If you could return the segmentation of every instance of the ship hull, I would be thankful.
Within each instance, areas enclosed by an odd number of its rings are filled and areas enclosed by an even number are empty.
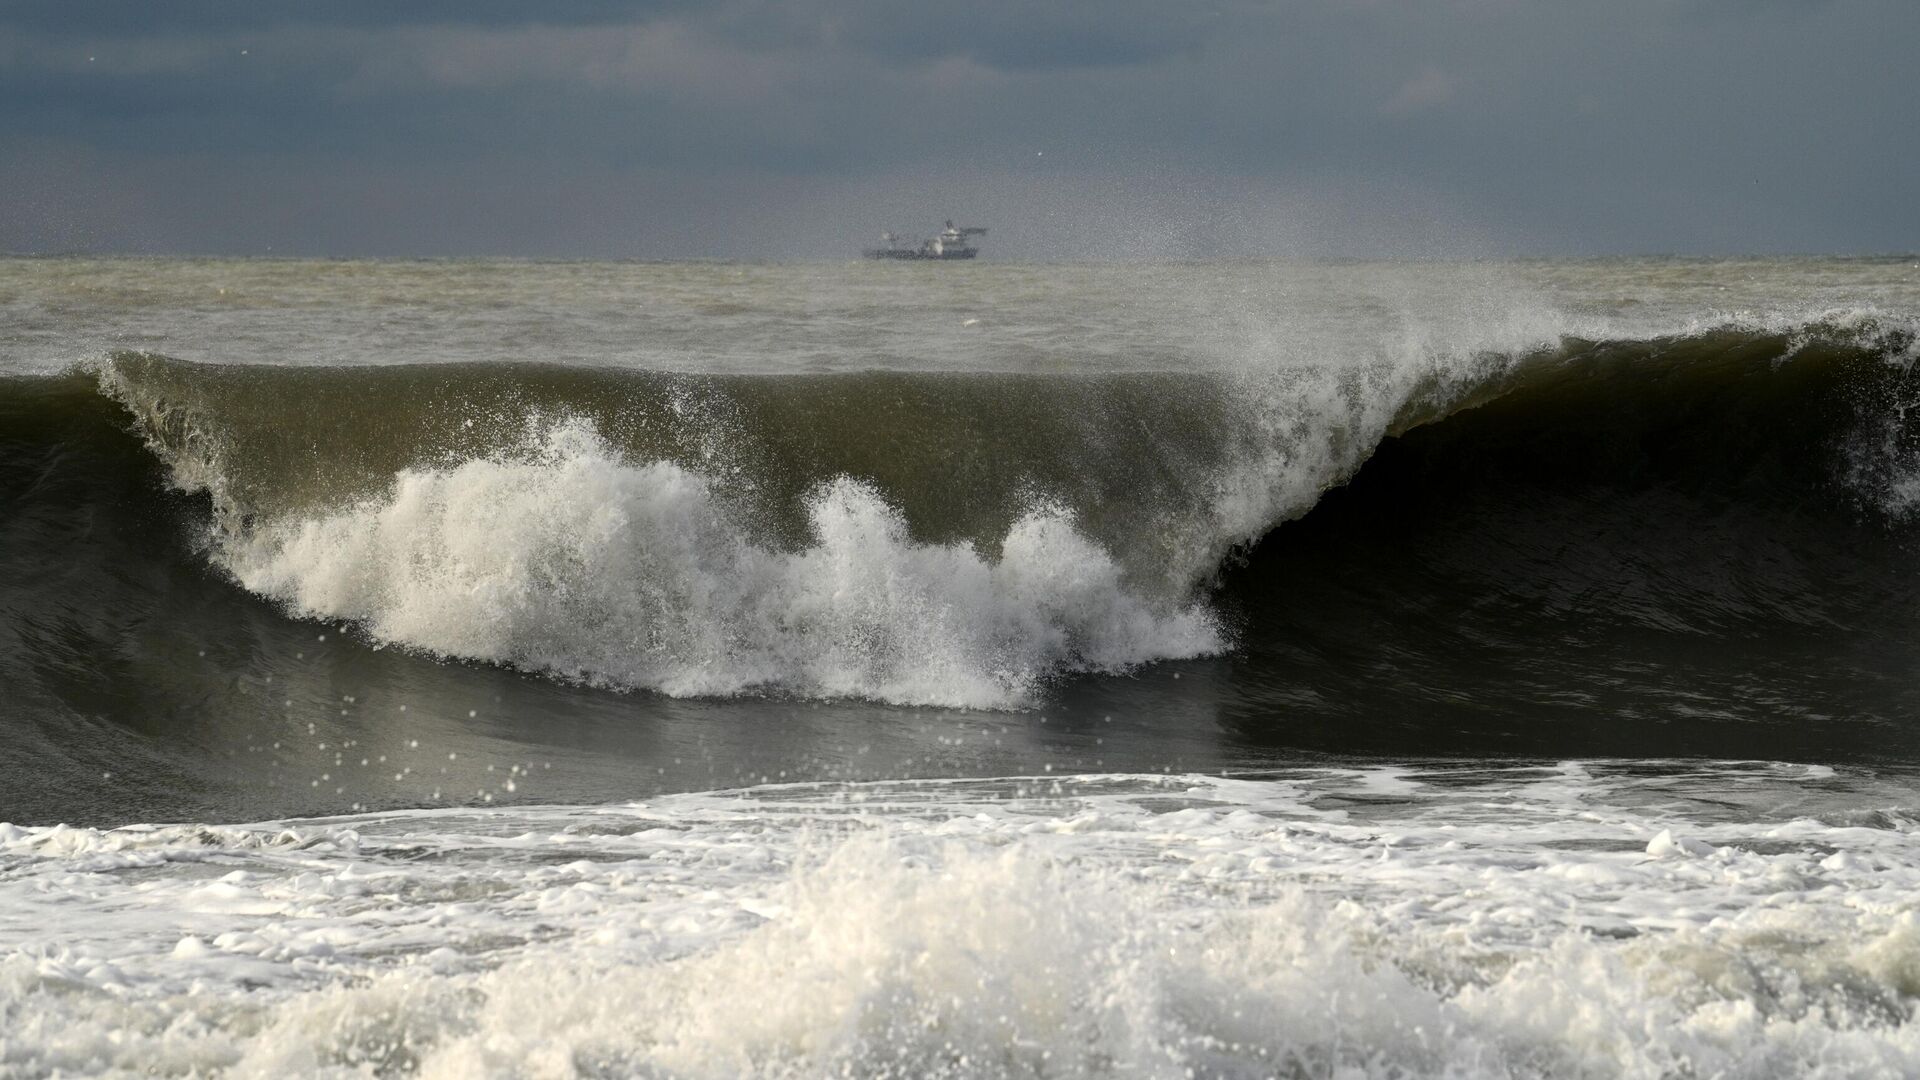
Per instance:
[[[936,261],[966,260],[976,258],[977,249],[968,249],[938,253],[925,252],[911,249],[874,249],[863,252],[863,256],[868,259],[885,260]]]

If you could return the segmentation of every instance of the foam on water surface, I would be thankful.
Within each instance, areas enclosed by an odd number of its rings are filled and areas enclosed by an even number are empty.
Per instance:
[[[418,811],[243,826],[136,826],[113,830],[0,827],[0,1073],[14,1075],[826,1076],[1903,1076],[1920,1069],[1920,857],[1910,784],[1790,766],[1595,763],[1542,767],[1307,768],[1232,778],[1133,775],[759,787],[604,807]]]

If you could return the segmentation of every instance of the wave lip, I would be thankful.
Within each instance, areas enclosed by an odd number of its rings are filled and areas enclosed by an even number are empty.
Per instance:
[[[870,486],[842,477],[818,489],[807,501],[813,543],[795,552],[776,551],[747,541],[702,477],[667,461],[628,465],[587,427],[572,421],[549,430],[530,460],[485,459],[400,473],[390,494],[329,514],[270,523],[225,546],[218,557],[243,585],[308,617],[356,621],[378,640],[446,655],[502,663],[605,686],[658,690],[674,696],[713,696],[775,690],[798,695],[873,698],[904,704],[1005,708],[1026,704],[1049,675],[1073,671],[1116,671],[1151,660],[1217,652],[1225,638],[1210,613],[1195,605],[1162,612],[1128,591],[1114,560],[1075,529],[1070,512],[1040,506],[1017,519],[991,562],[968,544],[916,544],[900,514]]]

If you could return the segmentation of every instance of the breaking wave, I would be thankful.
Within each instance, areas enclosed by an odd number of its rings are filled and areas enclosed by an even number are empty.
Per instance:
[[[86,535],[115,573],[156,559],[154,539],[179,528],[222,574],[298,616],[352,624],[374,642],[606,685],[693,696],[769,693],[988,708],[1030,705],[1056,677],[1243,648],[1247,610],[1295,608],[1292,625],[1338,616],[1262,585],[1262,560],[1339,563],[1362,520],[1376,549],[1430,515],[1473,507],[1497,530],[1504,508],[1564,502],[1563,536],[1632,526],[1643,560],[1661,514],[1777,524],[1788,543],[1859,560],[1859,537],[1899,533],[1920,504],[1912,321],[1855,311],[1794,320],[1727,321],[1634,340],[1557,337],[1536,344],[1233,373],[692,375],[497,364],[339,368],[217,367],[128,352],[67,374],[0,381],[6,491],[18,506],[4,545],[22,612],[50,600],[35,569],[72,547],[75,514],[114,525]],[[1844,622],[1856,617],[1777,579],[1728,585],[1754,617]],[[1644,598],[1650,622],[1687,625],[1734,600],[1679,591]],[[1404,591],[1418,552],[1337,568],[1357,589]],[[1520,551],[1503,568],[1508,596],[1552,595],[1566,584]],[[1512,531],[1481,536],[1481,546],[1517,543]]]
[[[1119,567],[1056,506],[1025,512],[997,543],[999,558],[987,559],[969,543],[915,543],[903,516],[871,485],[841,476],[805,499],[810,538],[799,550],[779,551],[755,544],[733,523],[708,480],[670,461],[628,465],[592,430],[570,422],[547,433],[529,461],[476,460],[445,469],[402,470],[389,494],[332,514],[264,524],[218,555],[243,586],[313,617],[354,620],[380,641],[527,668],[604,685],[653,688],[675,696],[728,695],[770,688],[810,696],[872,697],[899,703],[999,707],[1017,704],[1045,677],[1059,671],[1117,671],[1153,659],[1209,653],[1222,647],[1221,633],[1207,610],[1193,605],[1161,611],[1124,588]]]

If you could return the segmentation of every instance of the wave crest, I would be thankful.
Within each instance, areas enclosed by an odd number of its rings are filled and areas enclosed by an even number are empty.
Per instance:
[[[211,553],[243,585],[301,615],[356,623],[377,641],[608,685],[701,696],[772,692],[933,705],[1020,707],[1052,676],[1218,652],[1229,640],[1211,604],[1311,642],[1363,597],[1445,594],[1444,620],[1485,600],[1488,577],[1444,560],[1422,578],[1420,536],[1455,538],[1459,552],[1509,552],[1492,575],[1498,596],[1561,597],[1598,573],[1607,590],[1645,586],[1649,567],[1714,567],[1726,561],[1702,536],[1767,538],[1781,549],[1746,573],[1685,577],[1727,584],[1696,604],[1691,589],[1660,588],[1645,612],[1650,626],[1716,625],[1724,612],[1827,612],[1832,596],[1770,566],[1854,566],[1841,580],[1884,577],[1859,550],[1862,521],[1905,531],[1920,501],[1920,428],[1913,423],[1920,324],[1908,316],[1861,310],[1702,321],[1652,336],[1608,335],[1603,327],[1495,327],[1471,346],[1420,342],[1235,371],[1090,373],[906,372],[710,376],[512,363],[354,368],[211,366],[128,352],[69,376],[10,381],[0,405],[18,437],[5,482],[37,499],[33,551],[56,551],[88,513],[122,514],[130,535],[183,506],[173,501],[138,520],[104,492],[151,485],[154,465],[126,435],[126,418],[175,486],[212,508]],[[1347,593],[1324,598],[1286,574],[1271,589],[1234,570],[1256,544],[1249,561],[1319,567]],[[1611,536],[1598,561],[1566,562],[1564,536]]]

